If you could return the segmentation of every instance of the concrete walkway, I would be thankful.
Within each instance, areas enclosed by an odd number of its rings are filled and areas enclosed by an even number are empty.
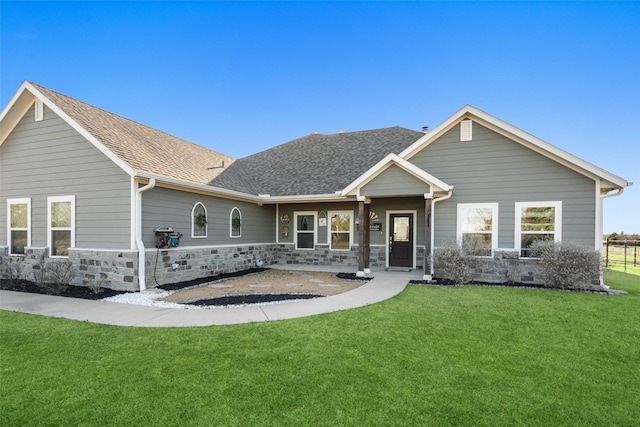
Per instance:
[[[238,307],[219,307],[199,310],[164,308],[78,299],[0,290],[0,309],[18,312],[119,326],[156,327],[193,327],[217,325],[225,325],[289,319],[343,310],[365,306],[391,298],[403,291],[409,280],[422,278],[422,270],[415,270],[411,272],[373,272],[374,279],[355,289],[341,294],[319,298],[267,305],[253,305]]]

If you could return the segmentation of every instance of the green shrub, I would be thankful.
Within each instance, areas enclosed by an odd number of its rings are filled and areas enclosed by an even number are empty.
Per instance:
[[[590,288],[599,283],[601,264],[601,257],[599,252],[588,246],[574,242],[564,243],[557,243],[553,241],[536,241],[530,246],[532,256],[540,259],[544,268],[542,276],[546,286],[564,289],[569,288]]]

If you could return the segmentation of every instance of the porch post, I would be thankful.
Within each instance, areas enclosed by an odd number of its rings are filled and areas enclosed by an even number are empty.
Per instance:
[[[364,200],[358,202],[358,225],[359,223],[358,232],[359,237],[358,252],[358,269],[356,275],[358,277],[364,277],[364,248],[364,244],[365,236],[363,222],[364,224]]]
[[[425,194],[425,243],[423,280],[432,280],[431,271],[431,262],[433,262],[430,256],[432,248],[431,247],[431,229],[430,231],[431,223],[431,214],[432,198]]]
[[[364,206],[363,217],[363,221],[361,221],[362,227],[364,230],[364,274],[371,274],[370,263],[370,204],[365,199]]]

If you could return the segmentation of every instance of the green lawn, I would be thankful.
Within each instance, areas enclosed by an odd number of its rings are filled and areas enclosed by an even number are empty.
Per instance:
[[[628,290],[629,294],[620,297],[553,291],[482,287],[434,287],[410,286],[396,298],[364,308],[287,321],[219,327],[179,329],[149,329],[113,327],[0,311],[0,426],[49,425],[198,425],[296,425],[525,425],[636,426],[640,417],[640,276],[607,269],[606,281],[612,288]]]

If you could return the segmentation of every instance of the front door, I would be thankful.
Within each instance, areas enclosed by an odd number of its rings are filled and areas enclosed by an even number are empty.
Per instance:
[[[407,267],[412,268],[414,259],[413,248],[413,215],[409,213],[400,213],[396,214],[390,214],[389,241],[389,267]]]

